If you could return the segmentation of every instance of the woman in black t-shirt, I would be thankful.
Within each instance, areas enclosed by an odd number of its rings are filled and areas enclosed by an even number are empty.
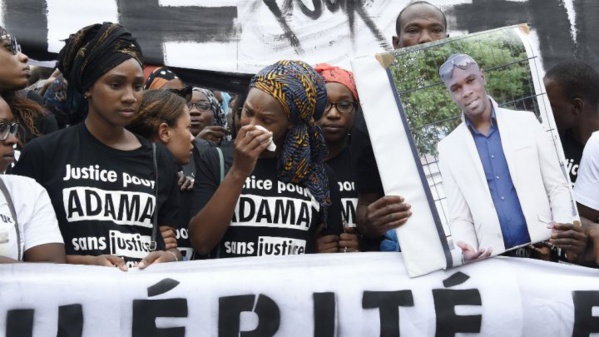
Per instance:
[[[280,61],[263,69],[252,79],[249,92],[241,114],[241,127],[235,141],[234,160],[227,174],[216,149],[207,150],[198,168],[194,201],[199,212],[192,219],[189,225],[191,242],[196,251],[203,255],[211,253],[216,257],[290,255],[316,252],[316,236],[329,232],[338,234],[342,231],[340,212],[340,201],[334,176],[325,166],[326,146],[320,129],[314,123],[322,114],[326,101],[326,91],[323,79],[308,65],[299,61]]]
[[[342,203],[342,218],[345,232],[338,237],[331,235],[323,237],[319,240],[319,247],[324,250],[346,252],[355,252],[360,250],[355,220],[355,211],[357,203],[357,194],[354,188],[354,177],[351,165],[351,154],[349,148],[349,136],[353,123],[354,114],[359,105],[359,100],[353,73],[342,68],[323,63],[315,65],[315,69],[325,80],[327,92],[327,103],[322,117],[316,122],[322,129],[329,154],[326,159],[326,163],[332,168],[337,177]],[[362,245],[361,249],[366,249],[366,245]]]
[[[137,115],[126,129],[154,142],[163,144],[173,155],[178,165],[185,165],[190,163],[193,148],[192,144],[194,137],[190,131],[191,125],[190,112],[185,99],[174,93],[163,90],[148,90],[144,95]],[[189,206],[191,193],[185,189],[180,191],[180,198],[181,202],[178,216],[173,228],[169,227],[161,228],[161,232],[173,231],[172,237],[168,239],[167,246],[173,239],[176,246],[182,254],[185,260],[193,259],[193,250],[189,242],[188,233],[188,223],[191,217]]]
[[[179,202],[176,180],[176,166],[170,152],[159,144],[154,148],[150,142],[124,129],[136,115],[143,93],[142,55],[138,44],[131,34],[118,24],[104,23],[85,27],[70,37],[59,54],[58,67],[68,83],[68,101],[79,110],[72,112],[85,118],[82,123],[32,141],[24,148],[20,159],[13,172],[34,178],[47,189],[55,209],[64,240],[68,263],[113,266],[126,270],[128,266],[146,267],[150,264],[181,260],[181,255],[177,249],[166,249],[157,226],[173,226]]]

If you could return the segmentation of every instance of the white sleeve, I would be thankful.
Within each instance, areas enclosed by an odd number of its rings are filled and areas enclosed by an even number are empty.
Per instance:
[[[567,176],[560,168],[558,155],[550,135],[542,126],[533,114],[529,112],[529,119],[535,133],[535,138],[537,146],[542,181],[547,194],[551,210],[552,220],[558,223],[572,223],[574,215],[574,205]]]
[[[594,132],[586,144],[583,153],[578,173],[577,179],[574,186],[574,194],[577,202],[585,206],[595,210],[599,210],[599,132]]]
[[[43,187],[33,180],[29,180],[29,184],[22,184],[19,193],[27,193],[28,197],[23,199],[30,203],[29,205],[17,205],[14,197],[15,206],[22,206],[16,209],[18,215],[19,226],[22,230],[22,238],[24,251],[39,245],[51,243],[63,243],[63,239],[59,229],[54,209],[47,192]],[[16,191],[13,190],[13,196]]]
[[[449,224],[452,238],[455,243],[462,241],[476,249],[480,248],[474,225],[472,214],[460,187],[454,179],[451,168],[449,167],[450,155],[446,152],[450,151],[447,144],[441,141],[438,145],[438,158],[440,172],[442,177],[443,187],[445,193],[448,210]]]

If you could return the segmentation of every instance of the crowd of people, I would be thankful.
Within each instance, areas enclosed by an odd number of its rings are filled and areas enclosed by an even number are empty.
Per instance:
[[[71,35],[60,52],[56,69],[41,85],[29,83],[30,67],[14,35],[0,27],[0,171],[0,189],[5,200],[0,208],[0,262],[46,262],[145,268],[151,264],[228,257],[401,250],[395,229],[410,222],[410,201],[399,195],[385,195],[352,71],[324,63],[313,65],[285,59],[263,68],[253,77],[246,92],[231,94],[187,84],[167,67],[144,65],[142,50],[132,34],[119,24],[104,23],[87,26]],[[583,226],[565,222],[555,215],[558,199],[546,201],[551,233],[550,241],[527,247],[533,257],[571,262],[596,267],[599,261],[599,196],[595,187],[599,180],[599,73],[583,62],[574,60],[561,63],[546,72],[545,83],[565,153]],[[464,113],[466,137],[506,134],[494,117],[505,113],[484,93],[475,107],[470,96],[483,91],[468,88],[484,83],[484,76],[473,59],[465,63],[451,58],[440,72],[451,96]],[[447,38],[447,19],[442,11],[426,1],[413,1],[398,14],[393,46],[397,49]],[[461,247],[467,260],[482,259],[492,255],[474,240]],[[517,206],[525,198],[515,183],[510,192]],[[504,241],[497,244],[511,247],[532,240],[525,234],[514,244]],[[502,229],[507,225],[502,214],[497,214]],[[529,219],[522,216],[523,229]],[[532,117],[525,122],[539,124]]]

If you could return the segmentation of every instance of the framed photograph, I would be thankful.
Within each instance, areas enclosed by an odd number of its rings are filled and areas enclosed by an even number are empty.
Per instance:
[[[386,195],[402,195],[412,207],[412,216],[397,232],[408,273],[416,276],[505,253],[518,255],[527,254],[529,244],[549,239],[551,223],[573,223],[578,217],[573,199],[563,153],[542,79],[542,66],[528,39],[528,25],[517,25],[443,40],[352,60],[361,104]],[[480,130],[476,113],[491,110],[490,124]]]

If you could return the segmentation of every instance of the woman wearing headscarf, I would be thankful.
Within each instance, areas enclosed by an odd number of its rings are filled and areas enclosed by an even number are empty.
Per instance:
[[[331,235],[322,238],[318,241],[322,250],[327,251],[335,249],[338,243],[340,252],[352,252],[359,251],[358,239],[355,221],[355,211],[357,203],[357,194],[354,188],[354,179],[351,162],[351,156],[349,146],[349,137],[353,122],[354,113],[359,106],[359,100],[353,73],[342,68],[324,63],[315,66],[315,70],[325,79],[327,94],[327,102],[322,117],[315,123],[322,128],[328,151],[326,162],[335,173],[339,182],[338,187],[341,196],[343,212],[342,217],[345,232],[338,237]]]
[[[124,128],[136,115],[143,93],[142,55],[138,43],[128,31],[118,24],[104,23],[85,27],[69,37],[59,55],[58,67],[68,83],[67,100],[84,122],[30,142],[23,150],[20,160],[15,167],[15,173],[32,177],[46,188],[54,206],[65,243],[68,263],[113,266],[126,270],[128,266],[146,267],[150,264],[176,261],[182,258],[176,247],[167,250],[158,226],[173,226],[177,213],[179,198],[176,181],[176,165],[170,152],[159,143],[154,147],[150,141],[135,135]]]
[[[222,144],[223,140],[230,139],[227,135],[227,127],[225,118],[221,108],[213,94],[210,90],[201,88],[194,87],[191,92],[190,98],[186,104],[190,112],[191,122],[191,126],[190,131],[195,138],[193,142],[194,149],[192,158],[190,163],[182,167],[182,174],[190,184],[181,185],[181,191],[185,190],[190,191],[193,187],[193,183],[196,173],[196,164],[200,154],[202,152],[209,148],[217,146]]]
[[[217,146],[223,146],[227,148],[223,152],[227,161],[232,163],[232,155],[230,137],[228,130],[227,122],[223,111],[212,91],[207,89],[195,87],[192,90],[191,98],[187,103],[191,118],[191,133],[195,138],[193,142],[194,150],[191,162],[182,167],[184,175],[193,182],[197,172],[197,165],[201,153],[210,148]],[[192,185],[185,190],[191,190]]]
[[[338,234],[342,231],[340,213],[340,202],[334,176],[324,163],[326,148],[321,131],[314,123],[322,113],[326,104],[326,91],[323,79],[308,65],[299,61],[280,61],[261,70],[251,81],[250,88],[241,116],[241,128],[235,142],[234,161],[226,176],[216,149],[207,150],[199,168],[196,191],[199,211],[190,223],[190,236],[192,244],[198,253],[221,257],[279,255],[291,255],[317,252],[316,236],[329,233]]]
[[[146,69],[151,69],[147,77],[144,76],[145,80],[144,85],[144,90],[152,90],[170,88],[179,89],[183,89],[185,86],[183,82],[176,73],[175,73],[167,67],[163,66],[154,67],[150,66],[144,66],[144,73]]]
[[[218,145],[224,140],[230,140],[228,133],[228,127],[225,114],[221,106],[211,90],[195,87],[192,90],[192,96],[188,104],[190,111],[192,123],[192,134],[197,137],[210,141]]]
[[[37,102],[33,99],[38,99],[42,102],[38,94],[33,91],[26,91],[21,90],[26,87],[31,73],[27,55],[21,52],[21,48],[14,36],[0,26],[0,44],[3,46],[0,49],[0,94],[9,105],[16,120],[21,126],[19,133],[19,141],[17,145],[19,149],[27,142],[36,137],[56,131],[58,128],[55,118],[47,112],[40,103]]]

